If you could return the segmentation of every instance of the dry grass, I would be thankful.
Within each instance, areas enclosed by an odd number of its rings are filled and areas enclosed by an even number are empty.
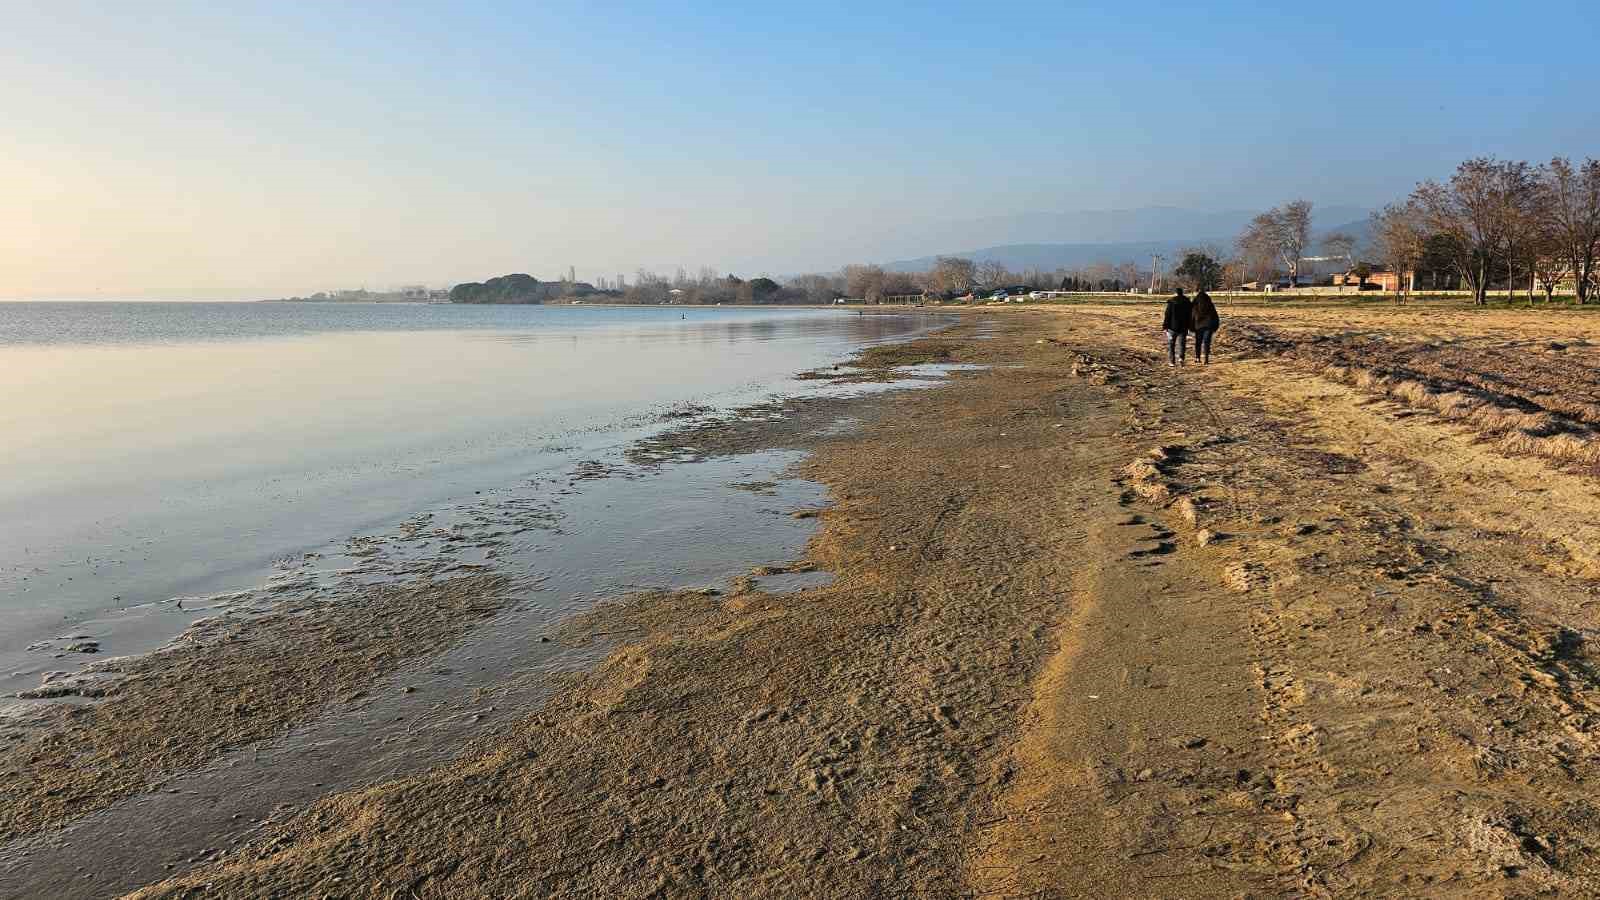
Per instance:
[[[1538,340],[1506,341],[1487,335],[1473,335],[1445,341],[1397,338],[1394,334],[1312,332],[1298,335],[1271,326],[1251,323],[1236,326],[1233,341],[1258,354],[1274,356],[1299,368],[1461,424],[1508,453],[1541,457],[1567,466],[1600,467],[1600,358],[1585,348]]]

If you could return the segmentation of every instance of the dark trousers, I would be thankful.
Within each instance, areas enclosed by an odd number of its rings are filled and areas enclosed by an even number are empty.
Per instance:
[[[1170,363],[1174,363],[1187,358],[1187,332],[1183,330],[1167,330],[1167,336],[1168,340],[1167,345]]]
[[[1196,359],[1208,363],[1211,353],[1212,341],[1217,329],[1213,328],[1197,329],[1194,333],[1194,341]]]

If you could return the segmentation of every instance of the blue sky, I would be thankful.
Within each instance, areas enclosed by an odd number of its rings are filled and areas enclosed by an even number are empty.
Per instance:
[[[1469,156],[1600,155],[1600,111],[1590,58],[1600,41],[1600,17],[1585,3],[1441,3],[1296,5],[1220,2],[1176,9],[1164,4],[805,4],[783,8],[758,4],[27,4],[8,6],[0,46],[0,175],[19,209],[0,222],[0,295],[255,296],[361,284],[440,283],[518,270],[549,278],[571,265],[589,275],[685,265],[777,274],[965,248],[924,245],[944,222],[1040,211],[1146,207],[1257,208],[1304,196],[1325,204],[1380,205]]]

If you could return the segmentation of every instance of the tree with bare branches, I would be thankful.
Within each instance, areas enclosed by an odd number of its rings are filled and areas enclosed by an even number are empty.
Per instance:
[[[845,267],[844,272],[847,293],[852,297],[859,298],[868,302],[880,302],[883,295],[886,275],[882,267],[874,265],[850,265]]]
[[[1540,180],[1540,209],[1553,253],[1562,257],[1566,271],[1575,281],[1577,303],[1586,304],[1600,277],[1600,160],[1589,158],[1576,167],[1568,159],[1557,157],[1542,169]]]
[[[788,286],[793,289],[802,293],[810,303],[830,303],[835,299],[843,296],[842,281],[839,277],[822,274],[806,274],[795,277],[789,281]]]
[[[1430,180],[1418,185],[1412,196],[1428,228],[1443,238],[1439,245],[1448,255],[1452,267],[1471,287],[1476,305],[1484,305],[1496,258],[1505,255],[1509,242],[1515,239],[1510,231],[1516,224],[1511,212],[1524,202],[1518,198],[1527,190],[1530,177],[1526,163],[1504,163],[1487,156],[1462,162],[1446,184]]]
[[[1299,200],[1267,211],[1255,217],[1238,239],[1238,248],[1245,257],[1277,259],[1287,271],[1291,285],[1297,284],[1301,259],[1310,239],[1313,205],[1310,201]]]
[[[1397,281],[1395,299],[1397,305],[1403,303],[1410,291],[1411,283],[1408,273],[1412,273],[1423,257],[1428,235],[1423,224],[1422,212],[1415,203],[1390,204],[1372,216],[1372,227],[1374,248],[1381,260],[1396,273]]]
[[[1502,163],[1501,186],[1501,225],[1504,249],[1502,254],[1505,265],[1508,303],[1513,298],[1518,285],[1523,283],[1521,275],[1532,270],[1532,256],[1536,253],[1541,216],[1538,207],[1540,170],[1524,162],[1508,162]],[[1533,290],[1531,278],[1527,281],[1529,302],[1532,302]]]
[[[977,267],[971,259],[956,257],[939,257],[929,275],[928,283],[931,289],[940,293],[963,294],[972,290],[976,280]]]
[[[977,264],[976,271],[977,284],[987,289],[993,289],[1005,286],[1009,274],[1005,264],[995,260],[985,260]]]
[[[1108,269],[1112,284],[1111,289],[1118,291],[1131,290],[1141,281],[1141,275],[1136,262],[1126,261]]]
[[[1552,302],[1554,291],[1570,273],[1570,265],[1559,244],[1543,238],[1538,245],[1539,249],[1533,259],[1533,282],[1544,292],[1547,305]]]

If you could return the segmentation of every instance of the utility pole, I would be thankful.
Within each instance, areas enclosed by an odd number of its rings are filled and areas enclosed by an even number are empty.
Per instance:
[[[1164,258],[1158,254],[1152,254],[1152,273],[1149,294],[1154,295],[1156,292],[1157,280],[1157,276],[1159,269],[1159,261]]]

